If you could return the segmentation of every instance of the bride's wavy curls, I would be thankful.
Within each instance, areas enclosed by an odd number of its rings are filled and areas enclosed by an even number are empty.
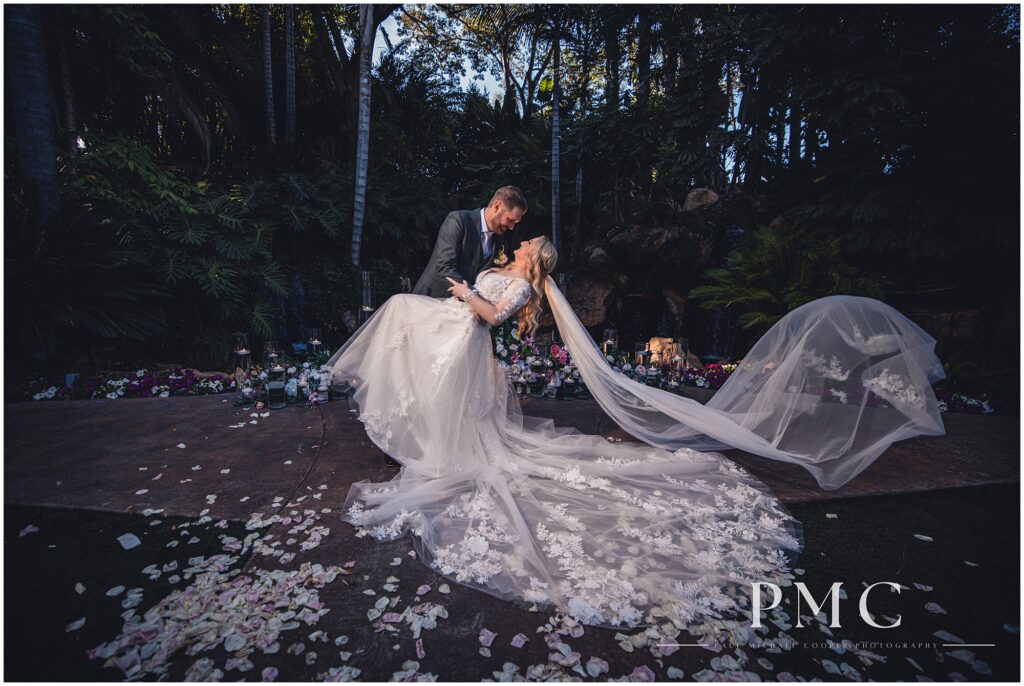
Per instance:
[[[540,236],[537,241],[531,253],[526,259],[526,276],[531,285],[531,295],[529,301],[519,311],[517,319],[520,338],[525,338],[531,335],[538,328],[541,309],[541,302],[544,297],[546,277],[554,270],[558,259],[558,253],[552,242],[545,236]]]

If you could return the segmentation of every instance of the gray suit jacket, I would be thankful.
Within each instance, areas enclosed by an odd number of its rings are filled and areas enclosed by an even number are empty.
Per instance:
[[[438,298],[446,298],[452,296],[448,289],[453,285],[444,277],[449,276],[459,282],[464,281],[472,285],[481,271],[490,267],[500,248],[506,246],[505,237],[494,235],[491,257],[485,259],[482,244],[480,209],[472,210],[457,210],[448,214],[441,227],[430,260],[411,292]]]

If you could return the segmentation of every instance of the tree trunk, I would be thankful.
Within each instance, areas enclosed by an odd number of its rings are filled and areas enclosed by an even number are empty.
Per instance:
[[[340,97],[343,101],[346,94],[346,83],[342,65],[333,40],[329,34],[327,21],[323,13],[315,9],[310,9],[311,18],[315,32],[326,62],[332,80]]]
[[[789,168],[794,169],[800,166],[801,148],[801,116],[800,106],[797,98],[795,92],[791,92],[790,103],[789,128]]]
[[[652,42],[650,17],[646,9],[641,9],[637,14],[639,32],[637,50],[637,84],[636,89],[637,99],[641,107],[645,107],[649,98],[651,85],[650,68],[652,53]]]
[[[365,204],[368,168],[368,152],[370,117],[371,83],[370,73],[375,29],[373,18],[373,5],[365,4],[359,6],[360,20],[359,83],[358,131],[357,136],[355,189],[351,259],[352,265],[359,266],[362,233],[365,216]]]
[[[68,37],[64,24],[60,19],[59,12],[49,16],[53,21],[53,36],[56,53],[60,87],[62,118],[61,122],[66,146],[66,154],[70,157],[77,155],[77,132],[78,128],[72,77],[66,42]]]
[[[669,97],[673,97],[676,91],[675,84],[679,58],[679,44],[680,36],[676,20],[676,6],[670,6],[668,10],[669,14],[662,27],[662,33],[665,37],[663,44],[664,54],[662,80],[665,92]]]
[[[583,160],[581,155],[578,161],[577,171],[575,181],[575,193],[576,211],[574,224],[573,243],[570,259],[570,264],[574,267],[579,264],[580,254],[582,243],[582,218],[583,210],[582,206],[583,188]]]
[[[619,88],[620,76],[619,67],[620,57],[618,27],[613,17],[605,17],[604,36],[606,63],[606,80],[605,93],[606,109],[610,112],[617,111],[619,104]]]
[[[818,145],[818,132],[815,126],[815,121],[813,117],[809,115],[807,119],[806,127],[806,140],[805,163],[808,168],[813,168],[816,163],[819,150]]]
[[[269,5],[262,5],[263,58],[265,115],[267,138],[268,145],[272,148],[276,146],[276,125],[274,105],[271,48],[271,30]]]
[[[37,249],[45,239],[45,231],[57,218],[60,208],[60,201],[54,137],[54,117],[48,76],[39,5],[11,4],[5,8],[5,27],[7,76],[12,98],[10,103],[16,140],[15,147],[18,169],[32,201],[39,232],[34,242]]]
[[[552,240],[556,250],[560,250],[561,245],[560,234],[560,99],[561,95],[560,72],[560,26],[556,25],[553,44],[554,59],[553,70],[552,113],[552,141],[551,154],[552,176],[551,199]]]
[[[294,5],[288,3],[285,7],[285,103],[285,145],[289,150],[294,146],[296,131],[296,91],[294,41]]]
[[[777,105],[776,118],[776,146],[776,163],[780,171],[785,165],[785,151],[786,115],[785,96],[780,96],[781,102]]]

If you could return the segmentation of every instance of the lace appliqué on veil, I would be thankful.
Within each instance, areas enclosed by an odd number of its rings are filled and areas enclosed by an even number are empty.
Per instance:
[[[879,376],[864,381],[864,387],[890,402],[900,403],[912,407],[919,408],[923,407],[925,402],[924,397],[920,389],[907,382],[901,375],[890,372],[888,368],[883,368]]]
[[[848,377],[851,371],[844,369],[841,362],[837,356],[833,354],[830,361],[826,361],[824,357],[811,350],[808,350],[803,353],[803,358],[813,370],[821,374],[823,377],[844,382]]]

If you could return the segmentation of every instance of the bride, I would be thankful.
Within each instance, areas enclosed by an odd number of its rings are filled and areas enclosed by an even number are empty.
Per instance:
[[[449,579],[511,601],[557,608],[580,622],[603,627],[647,626],[668,620],[683,628],[749,615],[749,594],[753,582],[792,583],[791,565],[802,548],[802,527],[761,482],[714,450],[736,448],[806,467],[824,489],[835,489],[862,471],[896,439],[944,433],[931,383],[944,377],[931,337],[890,306],[868,298],[833,296],[809,303],[784,316],[754,347],[708,405],[635,382],[613,371],[550,277],[557,260],[556,249],[545,236],[521,243],[508,269],[483,271],[474,287],[454,282],[447,299],[405,293],[391,296],[327,362],[336,388],[345,390],[373,442],[402,465],[399,474],[387,483],[357,482],[349,491],[344,519],[384,541],[411,533],[421,560]],[[640,442],[614,442],[522,414],[516,393],[493,356],[489,329],[515,315],[521,340],[535,331],[544,299],[586,385],[605,412]]]

